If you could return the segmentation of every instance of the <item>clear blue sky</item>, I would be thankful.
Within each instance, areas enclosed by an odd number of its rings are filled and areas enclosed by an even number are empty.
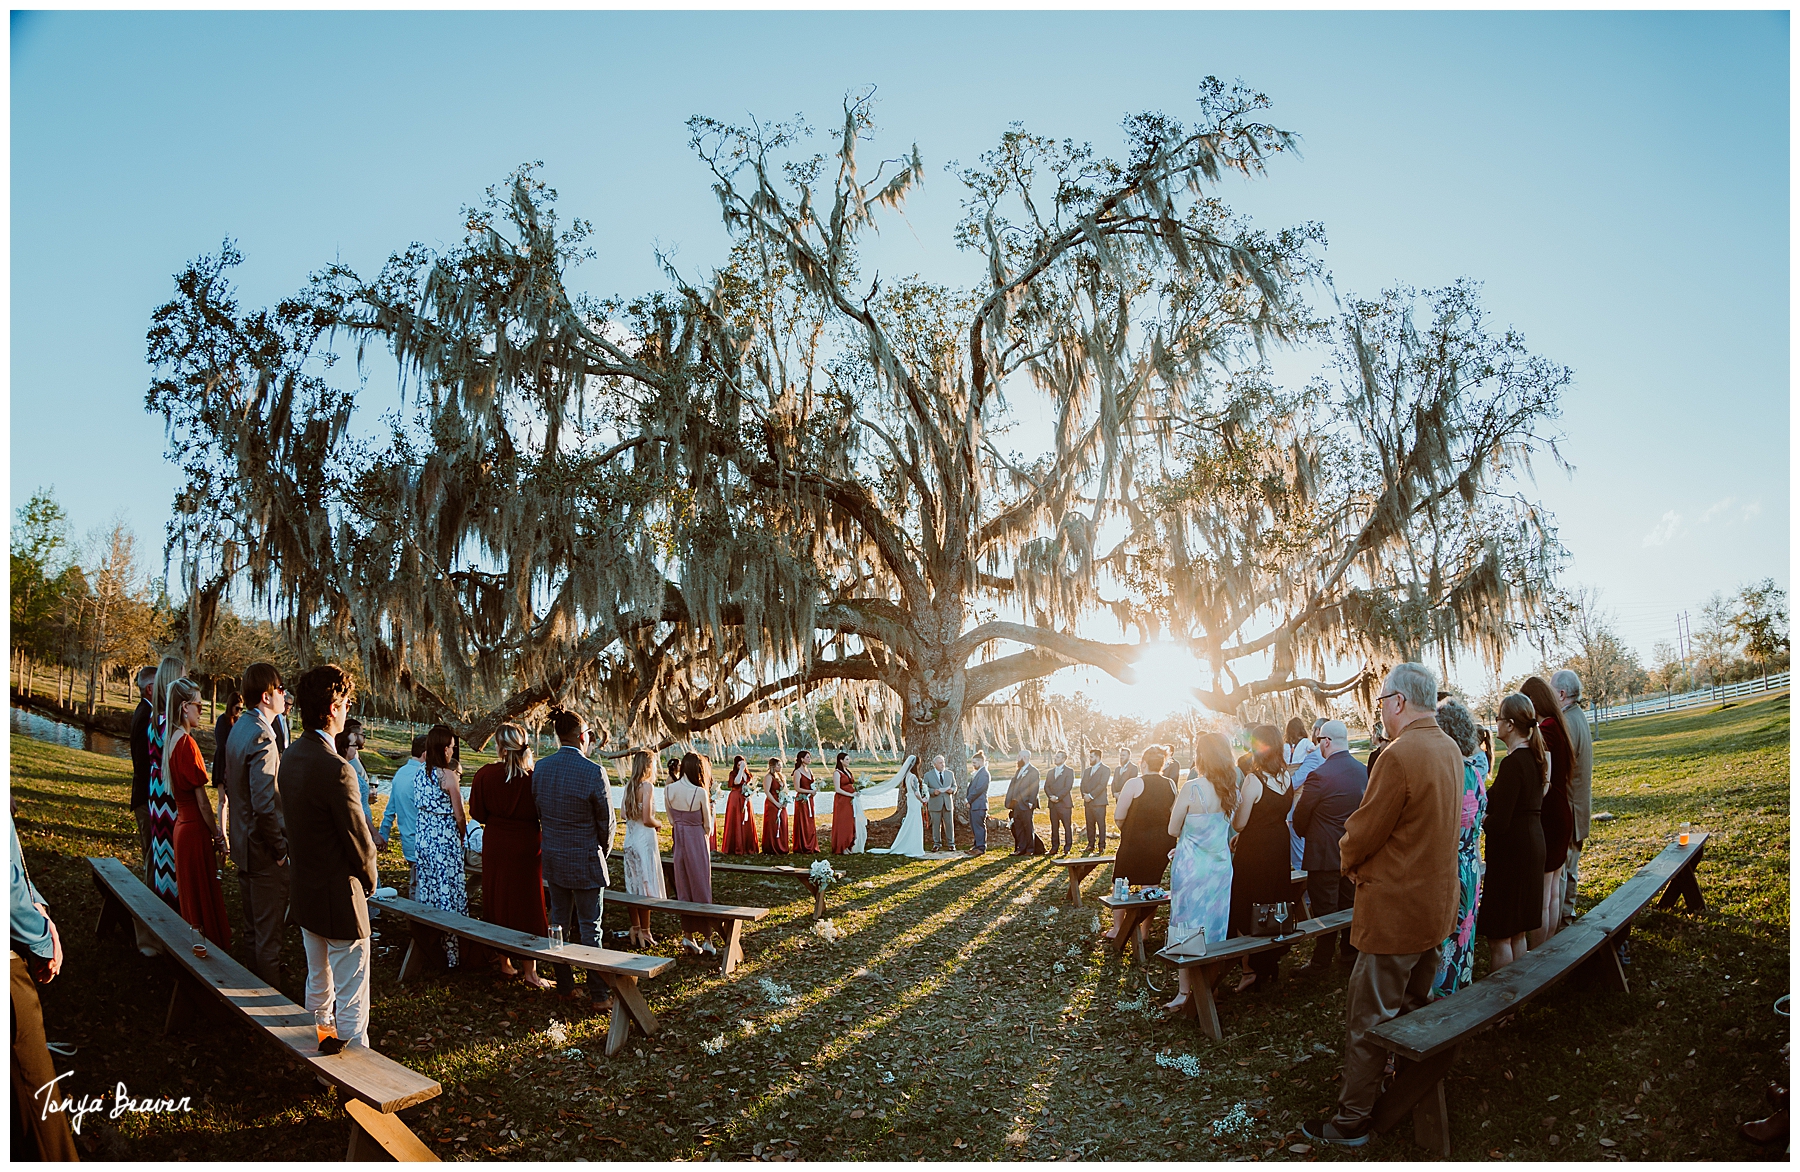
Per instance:
[[[452,242],[460,208],[522,161],[542,159],[565,212],[595,221],[601,257],[583,271],[589,288],[630,294],[660,286],[651,251],[662,245],[696,276],[722,255],[716,204],[681,125],[691,113],[835,122],[845,90],[877,84],[885,154],[921,145],[928,182],[874,257],[879,264],[957,280],[967,265],[947,244],[959,190],[942,166],[988,147],[1010,121],[1111,149],[1123,114],[1155,108],[1183,117],[1202,76],[1240,78],[1274,98],[1271,120],[1303,135],[1303,153],[1230,198],[1266,226],[1319,219],[1329,232],[1326,257],[1341,291],[1480,278],[1492,316],[1577,373],[1563,419],[1572,479],[1544,465],[1538,486],[1574,556],[1569,580],[1599,586],[1640,651],[1672,633],[1673,612],[1757,577],[1788,581],[1788,17],[1786,13],[1135,13],[169,14],[109,12],[12,16],[12,503],[51,483],[81,532],[124,514],[154,562],[175,484],[158,423],[143,411],[147,319],[185,261],[232,236],[247,256],[238,274],[246,302],[265,303],[298,287],[309,271],[338,257],[366,272],[407,241]],[[370,413],[394,402],[378,385]]]

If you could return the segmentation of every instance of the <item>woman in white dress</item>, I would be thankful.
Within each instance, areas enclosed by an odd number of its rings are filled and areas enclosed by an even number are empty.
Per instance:
[[[906,803],[902,825],[887,854],[921,858],[926,854],[924,843],[924,817],[925,795],[923,782],[916,772],[909,771],[902,783],[903,799]]]
[[[625,822],[624,862],[626,891],[630,894],[666,898],[659,846],[660,823],[656,815],[654,795],[654,773],[651,754],[641,751],[633,754],[630,779],[626,786],[622,803]],[[653,946],[657,943],[650,929],[650,908],[627,908],[630,919],[630,941],[633,946]]]

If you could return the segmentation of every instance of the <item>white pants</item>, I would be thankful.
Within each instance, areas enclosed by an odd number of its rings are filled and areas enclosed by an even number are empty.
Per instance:
[[[329,1004],[335,1016],[338,1037],[348,1044],[367,1046],[370,1003],[370,939],[333,940],[302,929],[307,968],[305,1007],[311,1013]]]

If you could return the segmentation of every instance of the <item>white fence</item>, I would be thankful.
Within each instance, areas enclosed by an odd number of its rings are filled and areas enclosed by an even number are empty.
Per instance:
[[[1790,672],[1784,671],[1768,677],[1659,697],[1648,697],[1627,703],[1596,708],[1589,714],[1595,722],[1703,706],[1752,695],[1787,689],[1790,681]]]

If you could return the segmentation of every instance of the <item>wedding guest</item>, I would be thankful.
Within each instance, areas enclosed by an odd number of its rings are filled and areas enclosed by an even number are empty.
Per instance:
[[[210,774],[214,779],[214,788],[224,788],[220,766],[224,756],[225,747],[231,731],[244,708],[241,692],[234,689],[228,693],[224,709],[214,726],[214,741],[215,745]]]
[[[1349,819],[1339,848],[1344,871],[1358,886],[1351,941],[1359,951],[1347,992],[1347,1031],[1340,1093],[1334,1115],[1303,1125],[1307,1137],[1340,1146],[1361,1146],[1368,1141],[1374,1106],[1381,1092],[1388,1052],[1367,1035],[1376,1026],[1425,1004],[1436,972],[1439,948],[1453,921],[1457,904],[1456,855],[1463,775],[1460,748],[1435,724],[1436,675],[1422,664],[1406,662],[1388,672],[1378,703],[1384,724],[1394,735],[1373,769],[1363,803]]]
[[[173,838],[180,908],[183,919],[201,930],[207,939],[229,951],[231,935],[219,870],[225,839],[216,820],[207,790],[210,784],[201,752],[192,732],[200,721],[202,705],[198,685],[184,677],[169,688],[165,727],[173,730],[166,751],[165,775],[170,779],[178,811]]]
[[[1044,850],[1034,831],[1033,817],[1038,804],[1040,773],[1030,761],[1029,748],[1021,748],[1017,759],[1015,776],[1009,784],[1004,804],[1011,814],[1011,828],[1015,855],[1043,854]]]
[[[562,927],[571,942],[593,947],[601,946],[604,893],[610,881],[608,862],[616,827],[605,767],[586,758],[590,745],[603,745],[608,737],[603,728],[595,738],[583,716],[560,709],[551,720],[560,748],[537,764],[531,784],[542,830],[542,865],[549,898],[549,924]],[[554,966],[560,993],[573,995],[573,974],[568,965]],[[604,996],[591,999],[593,1006],[611,1004],[612,998]]]
[[[12,813],[8,810],[10,883],[12,1047],[12,1081],[15,1104],[11,1158],[16,1161],[77,1161],[79,1157],[67,1111],[68,1101],[50,1055],[37,986],[53,981],[65,963],[58,929],[49,916],[47,904],[26,871]],[[64,1110],[55,1110],[50,1103],[62,1105]]]
[[[835,855],[848,853],[853,850],[856,840],[855,794],[857,787],[855,779],[847,765],[848,753],[841,751],[836,755],[831,836],[831,853]]]
[[[1493,772],[1493,755],[1490,731],[1485,727],[1481,727],[1478,731],[1479,755],[1479,766],[1484,778]]]
[[[1530,676],[1521,685],[1520,691],[1530,699],[1539,717],[1541,733],[1548,749],[1551,766],[1549,789],[1544,794],[1542,816],[1545,846],[1543,890],[1544,914],[1541,926],[1529,938],[1530,948],[1538,948],[1557,931],[1563,902],[1563,874],[1574,829],[1574,816],[1570,795],[1574,764],[1572,741],[1561,705],[1550,686],[1541,677]]]
[[[991,776],[984,750],[977,750],[970,763],[974,766],[965,796],[968,806],[973,839],[972,855],[985,854],[987,838],[987,815]]]
[[[1133,762],[1130,748],[1121,745],[1118,749],[1119,764],[1113,771],[1111,782],[1114,802],[1122,795],[1125,786],[1131,779],[1140,775],[1139,766]]]
[[[927,795],[926,809],[929,821],[933,851],[952,851],[956,849],[954,827],[954,805],[956,786],[955,776],[946,768],[946,758],[941,754],[934,758],[933,767],[922,776]]]
[[[692,903],[712,903],[711,862],[704,826],[711,821],[710,786],[710,762],[694,753],[687,753],[680,759],[681,777],[665,788],[665,804],[671,816],[673,868],[677,899]],[[688,953],[716,956],[708,922],[683,917],[681,945]],[[779,785],[780,759],[771,758],[771,782]]]
[[[307,733],[283,753],[278,782],[293,848],[291,919],[300,926],[307,965],[305,1005],[309,1013],[330,1008],[343,1045],[367,1048],[370,1011],[371,934],[366,899],[379,883],[373,837],[356,792],[360,783],[352,767],[335,752],[335,738],[344,725],[355,688],[348,674],[333,663],[312,668],[298,678],[295,693]]]
[[[1174,945],[1203,930],[1209,947],[1227,937],[1233,874],[1229,820],[1239,800],[1239,781],[1229,742],[1219,733],[1206,733],[1196,746],[1195,776],[1184,783],[1171,808],[1168,830],[1177,839],[1170,870],[1170,924],[1167,940]],[[1190,968],[1178,967],[1179,995],[1164,1007],[1173,1013],[1185,1010],[1191,991]]]
[[[795,767],[792,778],[795,801],[793,821],[793,853],[819,854],[815,810],[813,805],[814,785],[810,761],[810,750],[800,750],[797,755]]]
[[[1054,765],[1046,779],[1044,790],[1050,821],[1050,853],[1067,856],[1073,849],[1073,794],[1076,777],[1073,769],[1067,763],[1067,751],[1057,750]]]
[[[1169,752],[1166,746],[1150,745],[1143,752],[1143,772],[1125,781],[1113,817],[1119,828],[1119,845],[1112,873],[1114,879],[1124,878],[1129,885],[1140,887],[1161,884],[1176,841],[1169,827],[1176,791],[1174,780],[1165,773]],[[1122,924],[1122,911],[1113,909],[1113,929],[1102,936],[1108,942],[1116,940]]]
[[[281,943],[290,897],[287,842],[277,781],[281,754],[272,722],[287,709],[287,693],[276,666],[258,661],[244,671],[242,689],[247,708],[231,731],[225,752],[224,823],[237,875],[252,969],[268,986],[279,988],[282,976]]]
[[[1348,750],[1348,729],[1342,721],[1333,720],[1323,723],[1317,738],[1325,761],[1311,774],[1306,790],[1296,796],[1292,818],[1294,829],[1303,836],[1306,846],[1303,858],[1311,916],[1316,918],[1354,906],[1355,886],[1341,871],[1339,846],[1347,819],[1359,807],[1367,787],[1368,771]],[[1317,973],[1329,967],[1334,951],[1341,950],[1340,958],[1346,965],[1356,959],[1347,929],[1319,936],[1306,971]]]
[[[764,811],[762,853],[784,855],[789,854],[788,821],[785,806],[785,792],[780,758],[769,758],[768,771],[764,780]]]
[[[654,790],[655,774],[651,753],[639,751],[632,756],[630,777],[625,787],[622,808],[625,824],[624,863],[626,893],[661,899],[667,898],[659,845],[660,823],[656,815]],[[628,907],[630,943],[635,947],[653,947],[656,943],[650,923],[650,909],[646,907]],[[727,839],[732,834],[728,806]],[[741,755],[734,762],[734,769],[742,765]]]
[[[157,666],[145,665],[136,672],[135,682],[140,698],[129,727],[128,742],[133,768],[133,777],[129,800],[130,809],[135,822],[140,853],[142,877],[147,887],[152,881],[151,825],[148,792],[151,763],[150,730],[156,718],[156,705],[162,701],[156,698],[155,685]],[[134,917],[133,926],[140,953],[148,958],[158,955],[154,934]]]
[[[174,656],[165,656],[159,665],[153,686],[157,713],[148,730],[148,744],[151,756],[147,787],[147,808],[150,826],[150,865],[149,887],[171,907],[179,912],[179,887],[175,869],[174,832],[177,809],[171,780],[166,773],[166,744],[173,732],[167,721],[169,689],[185,675],[184,661]]]
[[[1554,690],[1570,742],[1572,756],[1569,789],[1569,799],[1572,817],[1571,835],[1563,873],[1559,927],[1566,927],[1575,917],[1580,854],[1590,830],[1593,757],[1593,737],[1587,716],[1581,706],[1581,683],[1578,673],[1564,668],[1553,675],[1550,682]]]
[[[1550,761],[1532,701],[1522,693],[1511,693],[1501,701],[1495,730],[1509,751],[1502,758],[1487,796],[1485,871],[1476,930],[1490,942],[1491,968],[1498,969],[1526,956],[1529,934],[1541,927],[1545,910],[1542,886],[1544,847],[1541,807]]]
[[[1474,941],[1477,928],[1477,911],[1481,897],[1480,848],[1481,828],[1489,797],[1475,766],[1477,748],[1476,729],[1472,713],[1458,700],[1451,698],[1438,704],[1437,723],[1465,755],[1458,850],[1458,876],[1459,904],[1452,930],[1440,949],[1441,956],[1432,991],[1433,998],[1447,996],[1473,981]]]
[[[377,824],[372,812],[373,788],[360,760],[360,751],[366,744],[362,723],[353,717],[346,720],[344,729],[335,737],[335,749],[338,755],[350,763],[358,779],[362,807],[372,833],[376,830]]]
[[[415,862],[414,841],[416,826],[416,808],[415,785],[424,772],[425,735],[413,737],[409,759],[401,765],[390,780],[388,798],[381,824],[376,834],[376,840],[383,849],[388,845],[390,829],[399,834],[403,857],[410,867]]]
[[[1284,742],[1284,761],[1289,774],[1289,784],[1297,796],[1303,792],[1307,780],[1323,762],[1323,755],[1315,740],[1309,736],[1305,723],[1298,717],[1292,717],[1286,724]],[[1303,866],[1304,840],[1292,827],[1293,809],[1290,805],[1288,820],[1291,852],[1290,870],[1301,870]]]
[[[495,731],[496,761],[477,770],[470,785],[469,816],[482,824],[482,919],[488,922],[539,937],[548,935],[548,918],[543,892],[540,821],[532,791],[535,760],[525,728],[508,721]],[[522,974],[524,982],[533,988],[546,989],[552,984],[538,976],[536,960],[525,960],[516,971],[509,956],[498,954],[500,974],[509,977]]]
[[[738,755],[733,758],[727,781],[729,794],[724,818],[725,822],[721,852],[730,855],[755,854],[758,848],[756,823],[752,813],[748,787],[751,781],[751,772],[743,755]],[[838,831],[834,822],[834,843]]]
[[[1241,785],[1232,823],[1237,832],[1231,893],[1231,935],[1238,936],[1253,934],[1253,905],[1290,902],[1292,889],[1288,816],[1294,797],[1285,766],[1281,730],[1266,724],[1253,728],[1251,761]],[[1280,958],[1287,950],[1285,946],[1256,952],[1248,956],[1237,992],[1266,988],[1278,979]]]
[[[467,915],[467,884],[464,852],[467,818],[460,790],[460,740],[447,725],[438,724],[427,732],[425,772],[415,785],[415,852],[412,898],[417,902],[462,915]],[[460,941],[455,935],[445,934],[441,942],[448,967],[455,968],[460,964]]]
[[[1085,854],[1104,853],[1106,842],[1107,799],[1113,771],[1103,763],[1101,750],[1091,747],[1088,752],[1088,763],[1080,781],[1084,816]]]

